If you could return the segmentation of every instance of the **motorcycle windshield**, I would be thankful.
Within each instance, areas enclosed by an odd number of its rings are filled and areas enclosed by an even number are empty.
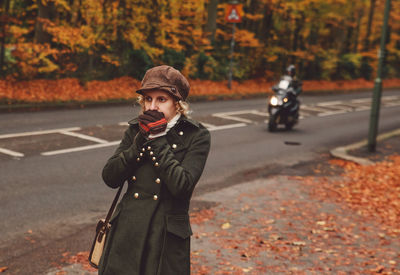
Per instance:
[[[279,82],[279,86],[278,84],[279,89],[284,89],[284,90],[288,88],[290,83],[288,80],[282,80]]]

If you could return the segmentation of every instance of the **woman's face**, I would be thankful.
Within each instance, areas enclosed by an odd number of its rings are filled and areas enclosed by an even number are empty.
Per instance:
[[[163,113],[167,121],[170,121],[177,113],[177,111],[174,98],[171,96],[166,92],[162,90],[151,90],[143,93],[144,101],[144,109],[145,111],[152,110],[156,110]]]

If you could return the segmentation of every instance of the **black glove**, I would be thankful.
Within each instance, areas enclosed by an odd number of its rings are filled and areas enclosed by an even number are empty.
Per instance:
[[[138,117],[140,129],[140,131],[146,136],[150,135],[148,134],[152,134],[154,135],[162,132],[166,130],[168,122],[167,121],[163,113],[155,110],[148,110]]]

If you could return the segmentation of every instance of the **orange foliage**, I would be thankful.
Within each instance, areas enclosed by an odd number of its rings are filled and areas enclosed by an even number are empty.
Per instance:
[[[139,87],[140,82],[132,78],[126,77],[119,78],[109,81],[94,81],[88,82],[85,87],[79,83],[78,79],[69,78],[57,80],[42,80],[20,81],[19,82],[0,80],[0,99],[5,99],[11,101],[36,102],[78,101],[103,101],[111,99],[127,99],[135,97],[133,91]]]
[[[0,80],[0,100],[6,101],[11,103],[16,101],[37,103],[38,102],[91,101],[104,101],[116,99],[134,99],[137,95],[133,92],[140,87],[140,81],[129,77],[124,77],[106,81],[91,81],[83,85],[76,79],[70,78],[55,80],[40,80],[22,81]],[[227,88],[227,81],[190,80],[191,88],[190,95],[193,97],[205,97],[211,100],[226,96],[236,96],[240,97],[263,93],[270,93],[273,82],[269,82],[263,79],[254,79],[241,82],[232,81],[232,90]],[[303,81],[303,88],[304,93],[316,91],[327,91],[344,90],[371,89],[374,85],[373,81],[359,80],[333,81]],[[400,79],[389,79],[384,81],[384,87],[400,87]]]

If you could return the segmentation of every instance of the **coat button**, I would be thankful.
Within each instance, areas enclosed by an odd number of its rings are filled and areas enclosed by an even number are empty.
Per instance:
[[[133,181],[136,181],[136,177],[134,175],[132,178]]]
[[[151,156],[155,153],[152,151],[150,151],[149,154]]]
[[[183,135],[183,131],[179,131],[181,132],[177,133],[181,136]]]
[[[155,162],[154,166],[158,167],[159,165],[159,163],[157,162]]]
[[[147,150],[151,150],[151,146],[149,146],[148,145]]]
[[[177,147],[176,143],[175,145],[174,143],[172,146],[173,149],[176,149]]]
[[[136,160],[137,160],[138,163],[140,160],[139,156]]]
[[[158,178],[154,181],[158,184],[160,184],[161,180]]]
[[[152,157],[152,160],[155,161],[156,159],[156,157]]]
[[[155,195],[153,196],[153,200],[157,200],[159,198],[157,197],[159,196]]]
[[[139,197],[139,193],[134,193],[134,197],[137,198]]]

